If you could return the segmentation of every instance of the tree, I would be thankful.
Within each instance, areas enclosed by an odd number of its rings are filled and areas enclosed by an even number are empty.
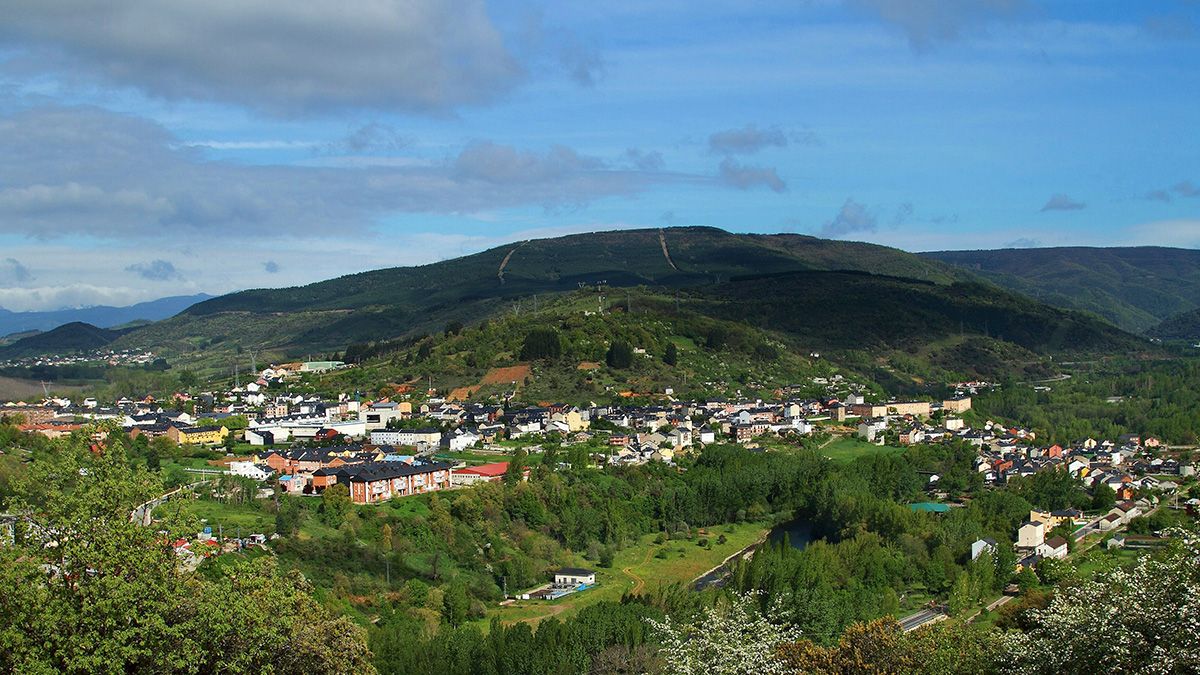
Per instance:
[[[606,362],[609,367],[620,369],[629,368],[633,362],[633,346],[627,341],[618,339],[612,342],[606,356]]]
[[[952,616],[959,616],[973,603],[973,599],[971,595],[971,586],[968,574],[959,574],[953,582],[948,602],[949,608],[949,614]]]
[[[5,589],[0,604],[0,672],[120,672],[322,672],[345,673],[373,672],[364,631],[344,617],[335,617],[312,598],[309,584],[299,574],[281,575],[272,557],[233,563],[209,577],[187,570],[167,543],[195,531],[198,524],[169,515],[149,528],[129,516],[134,507],[163,490],[153,473],[129,465],[120,442],[110,442],[101,453],[90,453],[84,436],[31,465],[28,477],[20,483],[17,510],[27,514],[12,545],[0,546],[0,584]]]
[[[750,593],[721,600],[714,606],[704,608],[694,622],[689,624],[676,623],[669,615],[661,621],[648,620],[663,645],[660,652],[667,666],[666,671],[686,675],[732,675],[789,672],[786,663],[777,656],[777,648],[784,643],[795,642],[800,636],[799,630],[786,623],[771,621],[758,610],[756,594]]]
[[[557,359],[562,355],[562,346],[559,334],[556,330],[549,328],[533,328],[525,337],[520,355],[522,360]]]
[[[469,619],[470,601],[465,586],[459,582],[454,582],[449,585],[443,598],[443,615],[449,626],[456,627],[461,625]]]
[[[1178,530],[1172,533],[1177,539],[1162,556],[1142,556],[1132,569],[1121,568],[1090,581],[1061,587],[1046,610],[1032,610],[1033,628],[1028,631],[1006,635],[1006,672],[1023,675],[1094,672],[1100,663],[1109,672],[1182,673],[1200,671],[1200,625],[1194,618],[1200,615],[1200,535]]]
[[[339,483],[326,488],[322,494],[322,500],[320,511],[323,521],[331,527],[338,528],[344,522],[346,514],[351,510],[352,506],[348,488],[343,484]]]
[[[446,336],[459,335],[462,331],[464,327],[461,321],[454,320],[447,323],[444,332]]]
[[[1098,481],[1093,488],[1091,502],[1091,509],[1097,511],[1107,511],[1113,508],[1116,502],[1116,492],[1106,483]]]
[[[528,455],[527,451],[522,448],[518,448],[514,453],[508,464],[503,478],[503,482],[508,485],[515,485],[523,480]]]
[[[668,343],[664,353],[663,360],[664,364],[671,366],[677,365],[678,359],[678,348],[675,342],[672,341]]]

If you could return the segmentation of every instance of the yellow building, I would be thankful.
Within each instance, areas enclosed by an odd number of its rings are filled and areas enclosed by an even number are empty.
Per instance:
[[[181,428],[174,426],[168,428],[166,434],[168,438],[180,445],[210,445],[221,444],[230,432],[224,425],[220,426],[198,427],[185,427]]]

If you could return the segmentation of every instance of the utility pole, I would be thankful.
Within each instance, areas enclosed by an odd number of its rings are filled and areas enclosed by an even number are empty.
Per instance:
[[[506,600],[508,598],[507,587],[507,577],[502,575],[503,592],[503,596]]]

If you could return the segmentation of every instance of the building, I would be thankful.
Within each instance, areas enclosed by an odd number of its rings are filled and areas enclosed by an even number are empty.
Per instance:
[[[1036,547],[1036,552],[1044,558],[1065,559],[1068,554],[1068,543],[1066,539],[1057,536],[1046,540],[1040,545]]]
[[[421,429],[404,429],[372,431],[370,435],[371,443],[377,445],[409,446],[428,445],[437,445],[441,443],[442,434],[440,430],[433,428],[423,428]]]
[[[971,548],[971,559],[975,560],[985,552],[990,553],[993,557],[997,552],[998,544],[994,539],[988,538],[983,538],[972,543]]]
[[[376,503],[389,500],[394,496],[404,496],[446,489],[451,486],[452,471],[450,465],[445,463],[417,464],[411,465],[401,462],[378,462],[344,467],[344,471],[349,475],[348,480],[352,502],[359,504]]]
[[[1023,548],[1034,549],[1043,544],[1045,540],[1046,528],[1045,523],[1033,521],[1027,521],[1022,525],[1018,531],[1018,537],[1017,546]]]
[[[910,415],[928,417],[931,411],[931,406],[929,402],[925,401],[910,401],[906,402],[890,402],[885,405],[889,412],[899,415]]]
[[[581,568],[566,568],[558,569],[554,574],[554,585],[560,587],[567,587],[590,586],[596,583],[595,571]]]
[[[972,403],[971,397],[967,396],[957,396],[953,398],[944,400],[942,403],[943,410],[948,413],[962,413],[971,409]]]
[[[451,478],[451,484],[455,486],[466,486],[484,482],[497,482],[502,480],[507,471],[509,462],[496,462],[455,470]],[[528,476],[528,467],[524,471]]]
[[[359,410],[359,420],[365,423],[365,428],[368,432],[386,428],[389,421],[404,419],[412,414],[411,404],[406,402],[400,403],[385,402],[372,404]]]
[[[230,463],[229,468],[231,475],[250,478],[259,481],[266,481],[272,472],[258,465],[251,461],[235,461]]]
[[[222,443],[230,431],[224,426],[188,427],[183,427],[172,425],[166,430],[166,436],[179,445],[214,445]]]

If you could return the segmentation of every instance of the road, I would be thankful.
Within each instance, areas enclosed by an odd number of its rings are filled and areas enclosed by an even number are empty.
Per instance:
[[[899,622],[904,632],[909,632],[927,624],[934,623],[946,619],[947,615],[936,609],[925,609],[901,619],[900,618]]]

